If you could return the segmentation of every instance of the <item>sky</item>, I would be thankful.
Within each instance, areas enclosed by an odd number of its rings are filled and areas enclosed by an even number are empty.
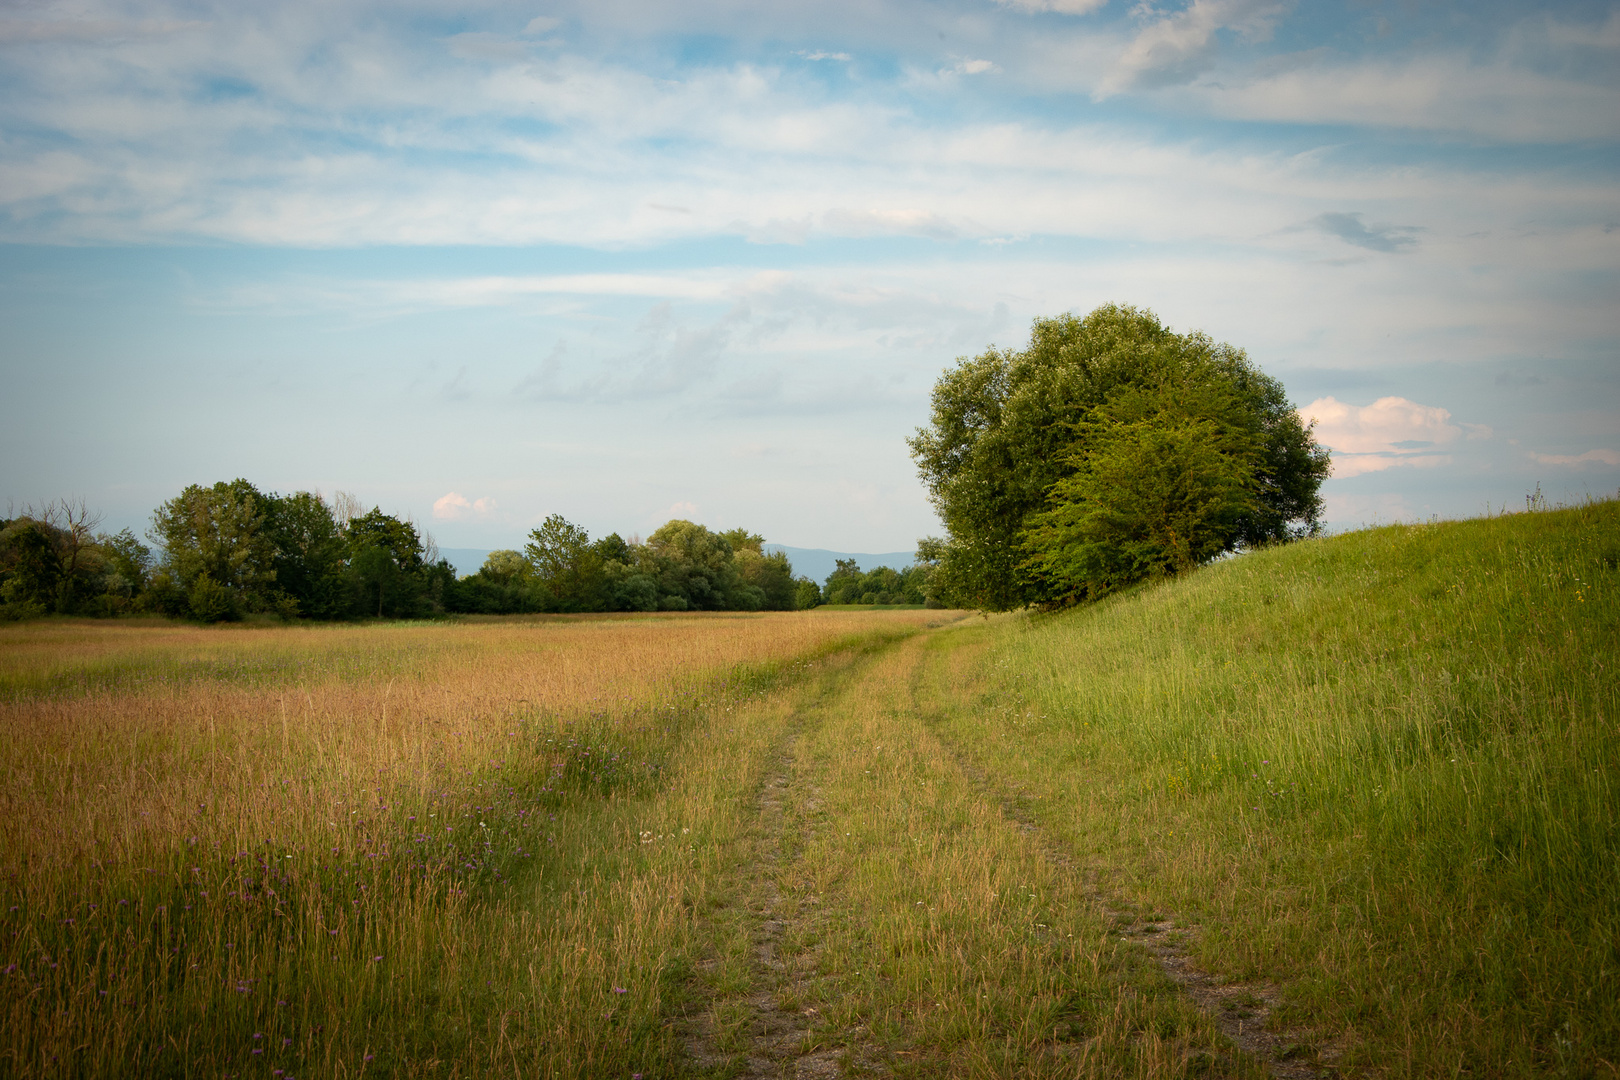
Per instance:
[[[646,534],[672,516],[759,532],[775,543],[847,551],[899,551],[940,530],[904,441],[928,416],[932,384],[959,357],[1026,344],[1032,319],[1122,302],[1239,347],[1284,385],[1336,462],[1323,489],[1331,528],[1519,509],[1536,486],[1555,503],[1620,490],[1620,3],[1230,0],[937,0],[477,2],[0,2],[0,495],[14,511],[58,497],[83,498],[111,528],[146,529],[153,508],[189,484],[244,477],[266,490],[343,491],[421,524],[445,547],[509,548],[552,512],[600,534]]]

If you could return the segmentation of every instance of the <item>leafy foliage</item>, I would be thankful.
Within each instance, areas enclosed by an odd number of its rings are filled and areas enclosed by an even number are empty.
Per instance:
[[[570,612],[724,610],[788,610],[813,605],[820,598],[801,603],[801,588],[784,553],[765,553],[763,537],[740,528],[718,533],[693,522],[676,519],[665,524],[644,541],[627,542],[616,532],[593,542],[585,530],[554,514],[531,533],[524,552],[493,552],[478,573],[455,583],[447,595],[446,610],[489,613],[532,611]]]
[[[1079,426],[1079,446],[1071,456],[1076,471],[1051,485],[1049,509],[1031,516],[1023,544],[1031,556],[1028,565],[1039,581],[1061,600],[1096,598],[1120,585],[1190,569],[1228,551],[1245,516],[1253,513],[1254,440],[1232,419],[1208,415],[1216,387],[1201,402],[1163,394],[1125,393],[1096,410],[1095,418]]]
[[[198,615],[208,621],[238,616],[243,610],[256,610],[267,597],[275,578],[275,550],[264,526],[266,508],[263,497],[250,482],[240,479],[208,486],[189,485],[179,495],[161,505],[154,514],[150,536],[165,552],[160,572],[166,584],[185,595],[187,608],[198,605]]]
[[[93,534],[99,519],[81,502],[59,500],[38,509],[30,508],[13,520],[0,519],[0,619],[19,619],[47,614],[113,614],[130,608],[133,597],[145,587],[151,562],[150,553],[126,530],[112,536]]]
[[[525,549],[536,585],[544,592],[546,602],[542,610],[563,611],[581,611],[598,610],[604,583],[603,555],[593,548],[585,530],[566,521],[561,515],[553,514],[538,528],[532,531]]]
[[[374,508],[363,513],[357,500],[341,493],[330,502],[317,493],[265,494],[244,478],[209,486],[191,485],[155,510],[149,537],[159,548],[156,556],[129,531],[92,537],[96,520],[82,504],[57,503],[0,523],[0,619],[30,618],[52,613],[107,615],[148,612],[212,623],[271,613],[285,619],[412,618],[444,613],[482,614],[681,610],[792,610],[821,601],[815,584],[795,579],[785,553],[765,551],[763,537],[741,528],[718,533],[688,520],[671,520],[643,543],[614,533],[593,542],[583,528],[554,513],[530,533],[524,550],[493,551],[477,574],[460,579],[417,525]]]
[[[908,442],[950,537],[931,550],[939,599],[997,611],[1033,604],[1057,604],[1097,595],[1152,574],[1175,572],[1225,551],[1298,537],[1316,530],[1322,507],[1317,491],[1329,461],[1289,403],[1281,384],[1260,372],[1242,351],[1198,333],[1175,334],[1149,312],[1107,304],[1086,316],[1036,320],[1026,350],[994,349],[959,362],[935,384],[931,423]]]
[[[931,569],[928,565],[919,563],[900,571],[885,566],[862,572],[854,559],[839,559],[822,592],[826,604],[888,605],[893,604],[922,604],[926,603]]]

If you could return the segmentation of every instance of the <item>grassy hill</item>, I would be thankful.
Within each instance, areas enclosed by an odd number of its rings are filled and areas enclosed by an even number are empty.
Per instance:
[[[941,718],[941,733],[1124,894],[1188,927],[1195,961],[1225,978],[1273,980],[1283,1001],[1276,1020],[1318,1033],[1310,1052],[1346,1068],[1365,1063],[1393,1075],[1614,1074],[1620,1057],[1620,678],[1620,504],[1608,501],[1573,508],[1470,521],[1384,527],[1253,553],[1176,580],[1061,616],[1010,620],[992,634],[974,702]]]

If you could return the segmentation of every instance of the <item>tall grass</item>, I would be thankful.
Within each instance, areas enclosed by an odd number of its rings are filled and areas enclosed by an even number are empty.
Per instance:
[[[917,610],[268,629],[49,623],[0,629],[0,1073],[21,1076],[659,1076],[736,1071],[768,1000],[781,1056],[917,1075],[1181,1075],[1256,1073],[1115,928],[1122,918],[1095,891],[1177,916],[1201,965],[1223,976],[1282,986],[1278,1022],[1315,1032],[1311,1054],[1344,1072],[1388,1076],[1613,1075],[1620,1060],[1620,689],[1620,503],[1501,518],[1381,529],[1265,550],[1065,616],[1005,618],[888,647],[951,617]]]
[[[780,945],[784,971],[773,987],[779,1005],[809,1015],[803,1048],[834,1052],[851,1068],[910,1077],[1247,1077],[1264,1075],[1254,1060],[1232,1052],[1209,1019],[1196,1011],[1144,952],[1113,933],[1114,917],[1073,870],[1054,859],[1040,839],[1005,816],[999,802],[964,774],[949,747],[936,737],[927,718],[955,708],[955,665],[975,658],[956,643],[912,640],[873,660],[861,676],[804,709],[782,797],[787,802],[781,861],[774,871],[783,899],[769,917],[785,927]]]
[[[734,616],[276,629],[49,624],[0,630],[0,1072],[21,1076],[596,1076],[667,1067],[680,1056],[665,1014],[679,993],[697,898],[729,863],[740,797],[763,751],[741,738],[718,763],[711,748],[775,686],[829,651],[910,634],[934,615]],[[686,844],[658,843],[678,829]]]
[[[1610,502],[1475,521],[1385,527],[1248,554],[1182,579],[1063,616],[1013,620],[1000,627],[978,709],[957,714],[945,730],[1098,865],[1123,869],[1117,885],[1149,904],[1167,905],[1200,921],[1199,956],[1207,967],[1235,978],[1282,977],[1290,986],[1285,1020],[1316,1027],[1325,1057],[1398,1075],[1614,1074],[1620,1059],[1620,611],[1620,503]]]

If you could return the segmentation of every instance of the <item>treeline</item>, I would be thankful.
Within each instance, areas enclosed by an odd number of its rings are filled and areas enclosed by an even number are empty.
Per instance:
[[[926,547],[919,555],[919,561],[903,571],[881,566],[862,573],[854,559],[840,559],[836,561],[836,568],[819,591],[818,602],[831,604],[944,606],[931,593],[933,562],[924,560],[929,553]]]
[[[741,528],[718,532],[686,520],[670,520],[642,542],[628,542],[615,533],[592,542],[586,531],[555,514],[530,533],[525,549],[493,551],[477,573],[454,583],[455,597],[448,610],[487,613],[718,610],[788,610],[815,605],[803,588],[817,589],[808,579],[796,579],[785,553],[765,553],[763,537]]]
[[[740,528],[719,533],[683,520],[670,521],[642,542],[628,542],[614,533],[593,542],[584,530],[555,515],[531,532],[523,551],[495,551],[478,573],[462,579],[415,524],[340,494],[331,500],[312,492],[267,493],[243,479],[188,488],[155,510],[145,544],[128,529],[111,534],[96,531],[100,520],[81,503],[58,502],[0,521],[0,618],[19,619],[51,613],[100,616],[154,614],[216,623],[259,613],[316,620],[478,613],[727,610],[789,610],[818,604],[821,590],[808,579],[795,579],[785,554],[763,552],[763,538]]]

